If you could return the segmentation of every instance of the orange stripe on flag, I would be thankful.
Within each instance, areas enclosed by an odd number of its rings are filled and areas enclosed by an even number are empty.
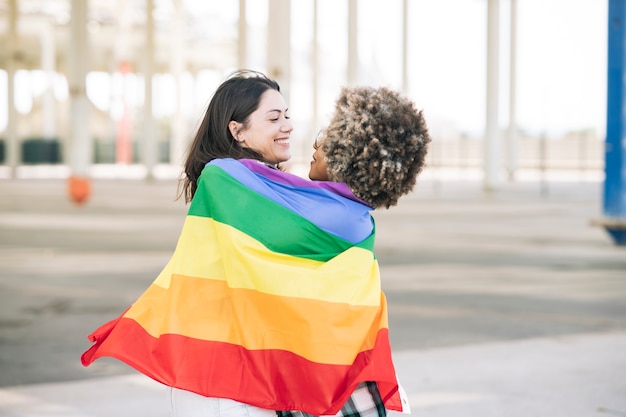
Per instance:
[[[229,288],[224,281],[173,275],[169,290],[153,284],[123,316],[137,321],[153,338],[165,334],[175,334],[195,339],[215,341],[239,345],[249,350],[275,349],[289,351],[315,362],[330,364],[351,364],[360,352],[373,348],[379,329],[388,328],[385,299],[381,294],[381,307],[360,306],[316,300],[271,295],[248,289]]]

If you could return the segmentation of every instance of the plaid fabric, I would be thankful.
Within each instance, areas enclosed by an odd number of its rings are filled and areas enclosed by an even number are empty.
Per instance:
[[[385,417],[387,413],[375,382],[368,381],[359,384],[341,410],[334,416],[339,417]],[[277,417],[316,417],[312,415],[301,411],[277,411]]]

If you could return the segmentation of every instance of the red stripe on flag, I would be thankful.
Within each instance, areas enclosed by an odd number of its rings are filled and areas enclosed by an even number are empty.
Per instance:
[[[400,411],[401,406],[397,392],[398,388],[389,346],[387,329],[380,329],[373,349],[359,353],[352,366],[323,364],[312,362],[290,352],[281,350],[249,350],[234,344],[206,341],[170,334],[154,338],[133,320],[121,317],[102,326],[88,337],[95,343],[81,358],[83,365],[87,366],[99,357],[108,356],[116,358],[161,383],[207,396],[227,398],[272,410],[300,410],[316,415],[336,414],[360,381],[376,381],[387,408]]]

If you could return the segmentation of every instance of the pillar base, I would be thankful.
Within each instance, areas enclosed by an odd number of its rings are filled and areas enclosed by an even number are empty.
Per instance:
[[[91,193],[91,184],[89,178],[77,176],[70,176],[68,180],[68,193],[71,200],[80,205],[86,202],[89,197]]]
[[[626,230],[622,230],[606,228],[607,231],[617,245],[622,246],[626,246]]]
[[[596,226],[603,227],[611,237],[616,244],[620,246],[626,246],[626,218],[602,218],[600,219],[595,219],[591,221],[592,226]]]

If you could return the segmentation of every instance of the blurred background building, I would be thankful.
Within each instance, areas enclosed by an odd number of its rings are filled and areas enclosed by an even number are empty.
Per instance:
[[[295,124],[292,146],[294,168],[310,159],[312,139],[328,118],[342,84],[384,85],[404,91],[425,113],[434,139],[430,154],[430,175],[453,175],[483,179],[486,188],[495,188],[502,181],[559,177],[596,181],[603,177],[607,75],[607,2],[595,0],[313,0],[225,0],[218,2],[199,0],[1,0],[0,13],[0,177],[91,175],[145,178],[178,176],[184,154],[214,89],[233,69],[250,68],[264,72],[280,82]]]

